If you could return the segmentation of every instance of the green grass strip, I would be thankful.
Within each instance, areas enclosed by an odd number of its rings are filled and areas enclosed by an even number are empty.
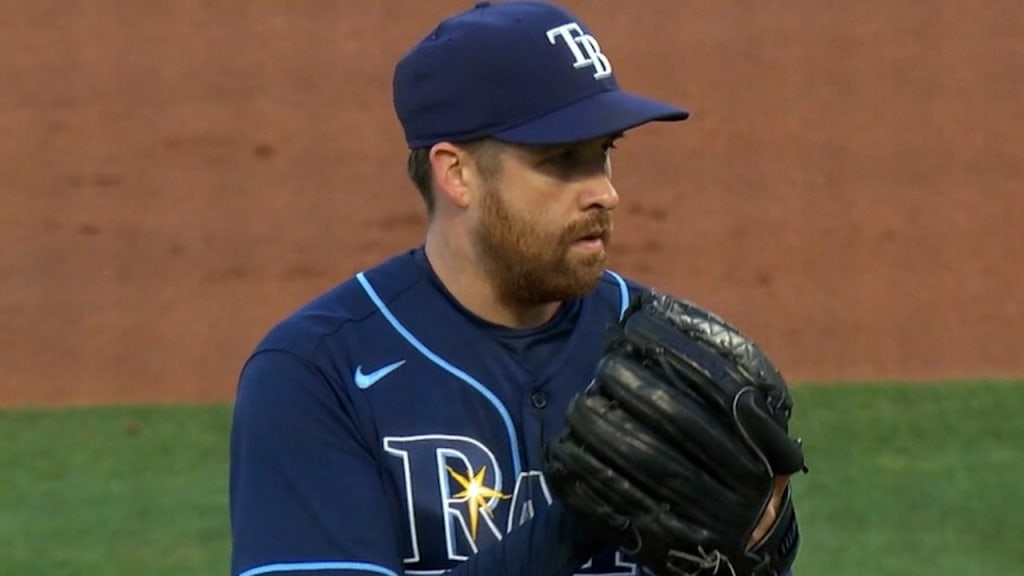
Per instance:
[[[804,439],[810,473],[795,478],[795,491],[803,532],[803,548],[796,566],[796,576],[909,576],[1018,574],[1024,564],[1024,447],[1024,384],[990,382],[898,386],[894,384],[796,386],[793,432]],[[227,458],[230,406],[173,406],[0,411],[0,574],[139,576],[226,575],[230,545],[227,518]]]
[[[85,410],[0,412],[0,574],[140,576],[227,575],[229,541],[227,522],[227,439],[230,423],[229,408],[217,407],[106,408]]]
[[[803,438],[811,473],[795,479],[798,510],[802,519],[804,548],[797,565],[797,574],[840,576],[906,576],[1019,574],[1024,568],[1024,451],[1024,384],[994,383],[958,383],[908,386],[878,385],[797,388],[793,432]]]

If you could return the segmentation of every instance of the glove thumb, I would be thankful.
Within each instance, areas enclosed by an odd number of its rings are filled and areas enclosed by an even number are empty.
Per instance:
[[[774,419],[762,393],[754,387],[746,387],[734,398],[733,409],[734,418],[746,442],[759,454],[774,476],[787,476],[800,472],[806,472],[804,455],[800,441],[790,438],[785,429]]]

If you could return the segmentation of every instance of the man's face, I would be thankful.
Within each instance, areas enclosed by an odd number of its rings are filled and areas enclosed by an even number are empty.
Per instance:
[[[601,277],[612,232],[611,211],[618,205],[618,196],[611,182],[609,151],[615,138],[607,137],[571,145],[546,147],[528,147],[499,144],[497,161],[501,166],[487,183],[476,212],[474,232],[477,249],[504,300],[518,304],[541,304],[580,297],[592,290]]]

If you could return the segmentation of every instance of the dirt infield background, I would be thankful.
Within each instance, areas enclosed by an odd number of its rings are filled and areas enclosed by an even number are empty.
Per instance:
[[[440,17],[470,5],[470,1],[181,1],[170,2],[17,0],[0,6],[0,405],[230,399],[243,357],[275,320],[350,274],[420,240],[424,222],[418,198],[404,176],[405,152],[389,98],[392,63]],[[1024,312],[1022,95],[1024,91],[1024,3],[1011,0],[715,2],[567,1],[590,24],[625,87],[689,106],[694,116],[685,124],[651,126],[629,134],[616,160],[616,179],[623,198],[612,262],[618,270],[703,303],[727,315],[763,342],[792,380],[1022,376]]]

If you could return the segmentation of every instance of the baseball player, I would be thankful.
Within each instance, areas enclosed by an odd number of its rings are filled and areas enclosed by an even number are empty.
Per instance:
[[[230,441],[231,575],[397,576],[402,574],[507,575],[637,574],[641,570],[629,556],[601,543],[552,496],[541,472],[544,447],[563,428],[566,405],[591,381],[610,325],[617,321],[643,286],[604,267],[618,195],[611,181],[610,151],[622,133],[648,122],[686,120],[688,111],[621,90],[610,59],[585,23],[559,6],[534,2],[481,3],[440,23],[396,63],[393,100],[410,152],[408,170],[425,203],[430,220],[423,243],[359,273],[300,308],[268,331],[241,369]]]

